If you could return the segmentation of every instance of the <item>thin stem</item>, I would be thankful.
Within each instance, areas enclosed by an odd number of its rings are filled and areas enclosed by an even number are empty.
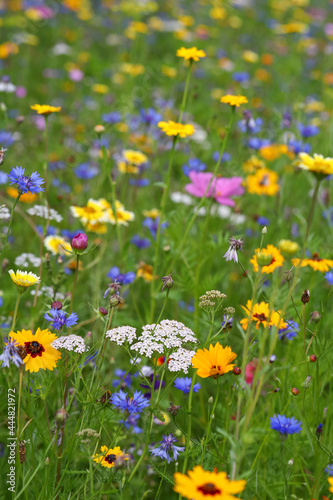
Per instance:
[[[73,309],[73,305],[74,293],[77,281],[79,265],[79,259],[80,255],[78,253],[76,256],[76,265],[75,274],[72,291],[71,298],[70,309],[70,313],[71,313]]]
[[[206,449],[209,437],[212,421],[214,417],[214,414],[216,407],[219,395],[219,377],[217,377],[217,390],[215,398],[214,403],[210,417],[206,436],[202,453],[200,463],[200,465],[202,465]]]
[[[23,292],[18,291],[16,301],[15,306],[12,323],[11,330],[13,331],[15,327],[17,316],[18,308],[21,297]]]
[[[166,461],[164,468],[159,486],[155,496],[155,500],[157,500],[159,496],[159,493],[161,489],[162,484],[164,480],[165,475],[167,466],[167,462]]]
[[[183,115],[185,111],[188,93],[190,80],[191,75],[191,71],[193,60],[190,60],[186,78],[184,91],[181,105],[179,119],[179,123],[183,122],[182,121]]]
[[[306,332],[305,323],[305,304],[303,304],[302,311],[302,316],[303,334],[303,338],[304,352],[304,356],[306,356],[306,340],[305,336]]]
[[[17,428],[17,436],[19,439],[20,420],[21,399],[22,393],[22,389],[23,371],[23,363],[20,368],[19,387],[18,407]]]
[[[305,245],[306,243],[309,235],[312,222],[318,193],[321,179],[317,179],[317,180],[313,194],[312,199],[311,205],[307,221],[307,227],[305,237]]]
[[[8,228],[3,246],[3,247],[0,253],[0,275],[2,274],[3,260],[6,248],[7,248],[8,243],[8,239],[10,232],[12,224],[15,208],[20,198],[21,194],[22,193],[19,193],[14,202],[12,208],[10,220],[8,226]]]

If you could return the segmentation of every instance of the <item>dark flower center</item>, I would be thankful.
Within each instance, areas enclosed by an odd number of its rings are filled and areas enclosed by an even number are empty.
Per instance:
[[[311,260],[317,261],[321,261],[324,260],[320,258],[318,253],[313,253]]]
[[[212,496],[217,495],[222,493],[220,489],[219,489],[212,483],[205,483],[205,484],[197,488],[203,495],[208,495]]]
[[[261,186],[269,186],[270,182],[269,177],[268,175],[264,175],[260,181],[259,184]]]
[[[116,463],[115,462],[117,458],[117,456],[113,454],[108,454],[110,455],[105,456],[104,460],[108,462],[110,464]]]
[[[257,313],[252,316],[260,321],[259,322],[267,321],[267,318],[264,313],[258,314],[260,313]]]
[[[26,353],[31,355],[32,358],[36,358],[37,356],[41,357],[43,352],[45,352],[45,348],[38,342],[37,341],[34,341],[30,342],[25,342],[25,347]]]

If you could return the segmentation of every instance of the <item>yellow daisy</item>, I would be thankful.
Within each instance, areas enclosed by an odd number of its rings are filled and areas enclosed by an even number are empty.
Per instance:
[[[37,111],[38,114],[47,115],[48,115],[55,112],[59,112],[61,109],[61,107],[56,107],[48,105],[42,105],[36,104],[32,106],[31,105],[31,109]]]
[[[46,249],[55,255],[65,255],[69,252],[72,252],[72,249],[70,243],[65,240],[62,236],[56,235],[49,235],[45,237],[44,242]]]
[[[117,200],[116,199],[115,207],[116,209],[117,223],[123,225],[127,226],[128,225],[128,221],[130,221],[134,220],[135,216],[134,212],[126,211],[123,204]],[[112,224],[116,224],[116,220],[110,204],[109,212],[110,222]]]
[[[151,218],[155,220],[156,218],[160,216],[160,210],[156,209],[158,208],[154,208],[150,210],[145,210],[142,212],[145,217]]]
[[[250,261],[252,264],[255,272],[258,272],[259,267],[258,262],[258,253],[260,256],[266,257],[266,260],[272,259],[270,261],[261,267],[261,272],[268,274],[273,272],[277,267],[282,267],[284,260],[284,258],[278,249],[272,245],[267,245],[267,247],[260,250],[260,248],[255,249],[255,253]]]
[[[194,125],[188,124],[183,125],[183,124],[172,121],[171,121],[166,122],[162,121],[158,123],[158,127],[162,129],[164,133],[168,136],[179,136],[182,138],[184,138],[193,134],[195,130],[193,126]]]
[[[318,154],[314,153],[313,157],[306,153],[302,152],[299,155],[299,159],[296,163],[298,167],[312,172],[315,174],[319,174],[323,176],[331,175],[333,172],[333,158],[328,157],[324,159],[323,155]]]
[[[242,167],[245,173],[252,173],[259,169],[262,169],[266,167],[266,165],[264,161],[253,155],[247,160],[243,163]]]
[[[177,57],[181,57],[185,60],[194,61],[199,61],[200,58],[202,58],[206,57],[206,53],[202,50],[197,49],[196,47],[188,48],[181,47],[181,48],[177,50]]]
[[[110,222],[108,213],[105,204],[106,200],[102,199],[97,200],[89,199],[86,206],[82,207],[76,206],[71,206],[70,209],[74,217],[79,218],[83,225],[90,224],[94,225],[95,224],[103,222]]]
[[[244,184],[248,192],[252,194],[255,194],[272,196],[276,195],[279,190],[278,175],[272,170],[265,168],[260,169],[252,175],[247,176]]]
[[[329,491],[332,493],[333,493],[333,477],[329,477],[328,480],[328,481],[330,485]]]
[[[38,284],[40,281],[40,277],[31,272],[17,270],[16,273],[12,270],[8,271],[12,280],[17,286],[26,288],[30,286]]]
[[[234,106],[238,107],[242,104],[248,103],[248,101],[246,97],[241,95],[229,95],[229,94],[222,97],[221,96],[220,102],[223,103],[229,104],[230,106]]]
[[[280,250],[285,256],[289,257],[293,255],[299,250],[299,246],[298,243],[291,240],[281,239],[278,245]]]
[[[123,453],[119,446],[114,448],[110,449],[106,446],[102,446],[101,449],[101,453],[92,456],[93,460],[98,463],[99,463],[104,467],[110,468],[115,467],[116,460],[121,456],[124,460],[128,460],[128,456],[126,455],[123,456]]]
[[[187,474],[182,474],[178,472],[174,474],[174,478],[175,482],[174,491],[186,498],[192,500],[206,500],[210,499],[219,500],[232,500],[237,498],[233,495],[242,492],[245,488],[246,484],[246,480],[228,480],[226,472],[214,472],[206,471],[199,465],[194,467],[193,471],[188,471]]]
[[[298,259],[299,258],[292,259],[292,263],[295,267],[299,265],[302,267],[310,266],[313,270],[323,272],[328,272],[333,266],[333,260],[320,258],[319,254],[317,253],[313,253],[311,258],[307,258],[302,260]]]
[[[210,344],[209,349],[198,349],[191,361],[193,367],[197,369],[197,375],[202,378],[212,377],[217,378],[217,376],[222,375],[232,370],[235,365],[230,363],[237,357],[237,354],[232,351],[231,347],[227,346],[224,348],[219,342],[214,345]]]
[[[128,150],[123,150],[121,159],[117,163],[119,171],[123,173],[139,173],[139,166],[146,164],[148,161],[148,157],[140,151]]]
[[[252,300],[248,300],[245,308],[243,305],[242,307],[247,315],[247,318],[242,319],[240,322],[245,332],[248,326],[249,321],[254,321],[256,324],[256,329],[258,329],[261,324],[266,328],[268,324],[270,327],[275,326],[281,329],[288,327],[281,315],[281,311],[270,310],[268,303],[264,302],[259,303],[252,305]]]
[[[266,160],[269,161],[273,161],[279,158],[283,155],[286,155],[290,157],[290,158],[294,158],[294,153],[290,151],[289,150],[287,145],[283,144],[272,144],[264,146],[259,150],[261,156]]]
[[[61,352],[51,346],[52,342],[58,337],[47,329],[41,331],[39,327],[34,335],[31,330],[24,330],[16,332],[10,332],[10,338],[15,340],[21,348],[23,363],[25,364],[26,371],[37,372],[41,369],[53,371],[57,364],[57,362],[61,357]]]

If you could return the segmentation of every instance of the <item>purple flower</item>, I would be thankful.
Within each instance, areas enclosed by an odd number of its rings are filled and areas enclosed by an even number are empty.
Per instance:
[[[30,177],[25,175],[25,169],[20,166],[12,169],[9,175],[10,184],[17,184],[19,190],[23,193],[33,193],[38,194],[39,192],[45,190],[41,186],[44,182],[44,181],[37,172],[33,172]]]
[[[120,122],[121,120],[121,113],[119,112],[109,112],[111,113],[103,114],[102,116],[102,120],[106,123],[111,124],[115,124]]]
[[[0,361],[2,361],[2,368],[9,367],[9,361],[11,361],[17,367],[18,367],[23,363],[22,359],[18,353],[18,348],[17,350],[18,343],[14,340],[12,340],[4,339],[6,343],[3,353],[0,356]]]
[[[108,277],[112,279],[115,280],[121,284],[122,284],[126,285],[131,283],[135,280],[136,276],[137,275],[133,272],[121,273],[118,267],[115,266],[111,268],[110,269],[108,273],[107,276]]]
[[[157,456],[165,460],[169,463],[176,460],[179,453],[184,451],[186,447],[179,447],[172,444],[178,440],[174,437],[172,433],[168,435],[163,435],[162,441],[160,441],[160,446],[152,450],[151,451],[152,456]],[[173,457],[170,457],[169,452],[173,453]]]
[[[188,160],[186,164],[182,166],[182,170],[184,174],[184,175],[188,176],[191,171],[200,172],[206,170],[206,164],[204,163],[200,160],[196,158],[192,158]]]
[[[329,475],[329,476],[333,476],[333,464],[329,464],[325,469],[325,473]]]
[[[14,142],[14,138],[12,134],[11,133],[4,130],[0,130],[0,144],[1,144],[5,147],[10,147]]]
[[[296,433],[300,433],[302,429],[301,426],[301,422],[297,420],[293,417],[289,418],[284,416],[278,415],[273,416],[275,417],[271,417],[271,429],[276,430],[281,434],[284,435],[292,434]]]
[[[159,217],[156,217],[155,219],[148,217],[146,218],[145,218],[142,224],[143,226],[148,228],[150,232],[153,239],[155,240],[157,234],[159,222]],[[165,222],[161,223],[161,230],[167,227],[168,226],[168,222]]]
[[[286,328],[282,329],[280,329],[278,333],[280,341],[281,340],[285,338],[289,340],[291,340],[295,337],[297,336],[297,329],[299,328],[299,324],[296,322],[291,321],[287,322],[288,326]]]
[[[192,195],[196,197],[214,197],[217,202],[222,205],[235,206],[235,202],[231,198],[231,197],[244,194],[244,189],[242,186],[242,177],[236,177],[226,178],[220,177],[216,177],[211,181],[213,175],[211,172],[199,173],[192,170],[188,175],[192,183],[185,186],[185,190]]]
[[[65,311],[54,309],[52,308],[49,312],[45,313],[43,317],[48,321],[49,321],[54,329],[59,330],[64,326],[70,328],[77,323],[78,319],[78,315],[76,313],[72,313],[68,315]]]
[[[130,397],[127,398],[127,393],[121,390],[111,396],[110,401],[113,404],[114,408],[120,409],[122,412],[127,411],[131,415],[137,413],[141,413],[142,410],[150,405],[150,402],[146,400],[140,391],[135,391],[132,398]]]
[[[74,169],[74,174],[79,178],[81,179],[88,180],[95,177],[95,176],[99,174],[100,168],[96,165],[92,165],[88,163],[83,163],[79,165]]]
[[[135,245],[140,249],[149,248],[147,247],[151,246],[151,242],[149,239],[145,238],[140,238],[140,236],[138,235],[134,235],[130,241],[131,243]]]
[[[233,324],[233,317],[231,317],[227,315],[223,315],[223,322],[221,324],[222,329],[226,329],[230,330],[232,328]]]
[[[190,377],[178,377],[174,382],[174,384],[175,388],[181,390],[184,394],[188,394],[190,391],[191,386],[192,382],[192,378]],[[197,392],[199,391],[201,387],[200,383],[197,383],[193,385],[193,392]]]
[[[112,385],[117,388],[120,383],[121,383],[121,388],[123,389],[127,387],[130,387],[132,383],[132,376],[124,370],[120,369],[116,369],[114,373],[118,378],[112,381]]]
[[[82,251],[86,249],[88,244],[88,239],[86,234],[80,232],[74,236],[71,241],[71,247],[75,250],[80,250]]]
[[[327,272],[324,276],[327,282],[330,286],[333,286],[333,273],[332,271],[328,271],[330,272]]]
[[[136,434],[138,434],[142,432],[142,428],[140,428],[137,424],[137,422],[140,417],[138,414],[132,414],[134,415],[130,415],[126,420],[122,420],[119,422],[120,424],[124,423],[125,428],[130,429]]]
[[[140,112],[140,117],[142,122],[147,125],[157,125],[158,122],[162,120],[162,115],[152,108],[148,108],[147,110],[141,109]]]
[[[230,245],[228,250],[224,255],[223,257],[226,258],[226,261],[234,260],[234,262],[238,263],[238,256],[237,252],[238,250],[242,251],[243,250],[244,240],[243,238],[237,239],[233,237],[232,236],[229,240],[229,245]]]
[[[319,132],[319,128],[313,125],[307,125],[299,124],[298,127],[301,134],[304,138],[308,138],[317,135]]]

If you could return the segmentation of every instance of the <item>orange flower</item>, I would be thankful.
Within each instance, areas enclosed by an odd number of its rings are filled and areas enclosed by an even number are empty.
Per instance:
[[[237,354],[232,351],[231,347],[227,346],[224,348],[218,342],[214,347],[211,343],[208,349],[198,349],[191,361],[194,368],[197,368],[197,375],[202,378],[212,377],[217,378],[217,376],[222,375],[232,370],[235,365],[230,363],[237,357]]]
[[[220,100],[221,103],[225,103],[231,105],[229,106],[234,106],[238,107],[242,104],[248,103],[248,101],[246,97],[241,95],[228,95],[230,94],[223,96]]]
[[[264,265],[262,265],[261,272],[268,274],[273,272],[277,267],[283,266],[284,258],[278,249],[272,245],[267,245],[267,247],[260,250],[260,248],[255,249],[255,254],[250,261],[253,265],[254,271],[258,272],[259,268],[258,261],[259,256],[267,257],[266,258],[268,261],[270,257],[271,258],[270,262]],[[260,265],[260,258],[259,263]]]
[[[301,265],[299,266],[302,267],[310,266],[313,270],[317,271],[324,272],[330,271],[328,270],[333,267],[333,260],[320,258],[318,253],[313,253],[312,257],[310,258],[305,259],[301,260],[297,258],[293,259],[292,260],[292,264],[295,266]]]
[[[270,310],[269,304],[265,302],[257,303],[252,306],[252,300],[248,300],[245,308],[243,305],[242,307],[247,315],[248,316],[240,321],[240,322],[245,332],[248,326],[249,321],[256,323],[256,329],[258,329],[261,324],[266,328],[268,324],[269,327],[275,326],[280,329],[286,328],[287,326],[283,319],[281,315],[281,311],[276,311],[273,309]]]

